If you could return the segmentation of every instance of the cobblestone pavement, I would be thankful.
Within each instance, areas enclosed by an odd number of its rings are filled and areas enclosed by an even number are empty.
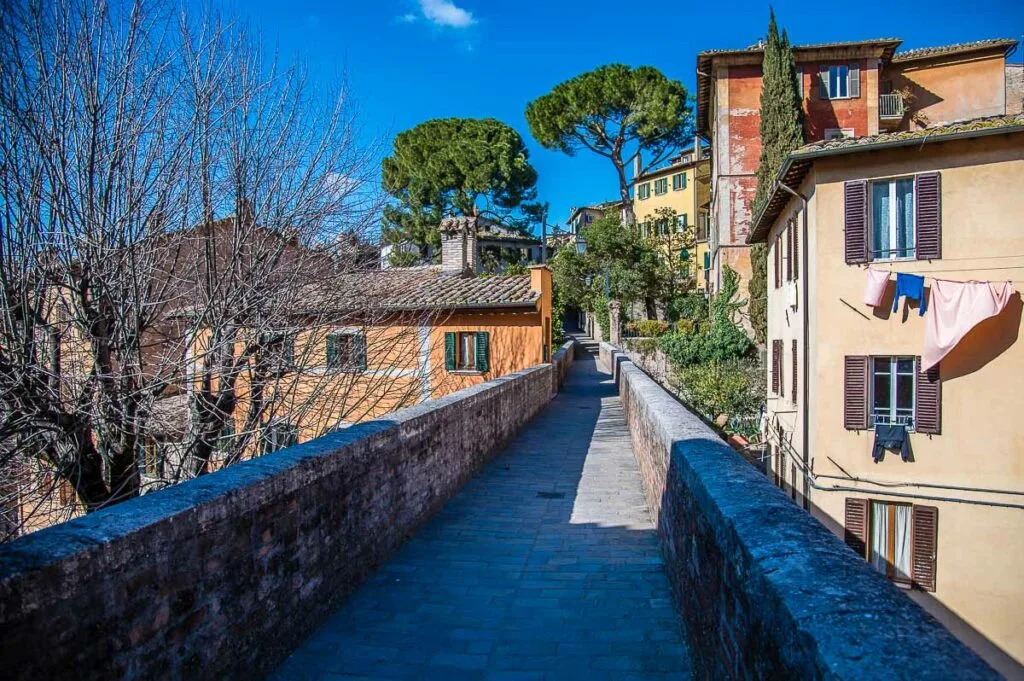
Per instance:
[[[478,679],[512,681],[540,679],[691,679],[689,656],[681,638],[681,623],[675,612],[619,400],[609,375],[599,371],[591,357],[581,352],[562,391],[507,448],[371,578],[270,677],[276,681],[296,679]]]

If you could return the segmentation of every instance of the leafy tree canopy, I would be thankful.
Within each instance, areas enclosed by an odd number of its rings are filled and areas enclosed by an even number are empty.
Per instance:
[[[645,170],[661,163],[691,140],[692,124],[691,109],[685,87],[678,81],[666,78],[658,69],[648,66],[634,68],[620,64],[610,64],[580,75],[558,85],[549,93],[528,104],[526,116],[532,134],[543,147],[572,155],[582,148],[610,159],[616,169],[620,186],[620,198],[626,203],[630,224],[633,219],[625,168],[640,151],[646,163]]]
[[[392,155],[384,159],[382,165],[383,188],[398,201],[385,209],[385,240],[394,243],[404,240],[423,246],[440,243],[437,228],[441,218],[457,215],[469,215],[478,210],[506,220],[536,196],[537,172],[528,161],[528,152],[520,135],[508,125],[493,119],[447,118],[426,121],[395,136]]]

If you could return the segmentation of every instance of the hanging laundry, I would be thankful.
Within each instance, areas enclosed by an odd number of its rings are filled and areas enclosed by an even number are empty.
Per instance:
[[[925,331],[922,355],[922,371],[926,371],[940,362],[960,341],[971,329],[984,320],[997,315],[1005,309],[1013,292],[1011,282],[960,282],[935,279],[931,285],[932,312],[925,324]]]
[[[791,309],[796,309],[798,305],[798,295],[797,282],[793,281],[787,283],[786,298],[787,304]]]
[[[885,270],[880,270],[869,268],[867,270],[867,283],[864,294],[863,302],[867,305],[874,307],[881,305],[887,285],[889,281],[889,272]]]
[[[872,456],[875,463],[879,463],[884,457],[886,449],[899,450],[903,462],[910,462],[909,442],[905,425],[875,425],[875,438],[872,452]]]
[[[895,313],[898,309],[899,300],[901,296],[919,301],[919,316],[923,316],[926,310],[926,302],[924,296],[924,277],[917,275],[905,273],[897,273],[896,282],[896,292],[894,298],[892,311]]]

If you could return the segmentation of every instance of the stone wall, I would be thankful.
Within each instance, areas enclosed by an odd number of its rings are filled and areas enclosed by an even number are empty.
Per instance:
[[[11,679],[253,679],[273,670],[367,576],[448,500],[550,399],[558,380],[554,365],[541,365],[320,438],[39,532],[0,547],[0,677]],[[563,374],[573,352],[563,347],[558,372]]]
[[[571,339],[562,345],[552,358],[552,364],[553,368],[552,375],[553,382],[552,389],[553,393],[557,392],[563,383],[570,367],[574,361],[575,349],[575,341]]]
[[[697,679],[951,679],[997,679],[998,675],[938,623],[732,451],[717,435],[617,350],[605,343],[600,348],[601,361],[614,370],[648,500],[655,518],[675,601],[683,618]]]

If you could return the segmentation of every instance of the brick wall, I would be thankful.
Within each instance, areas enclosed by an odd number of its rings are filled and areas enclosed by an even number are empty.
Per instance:
[[[553,365],[542,365],[350,428],[24,537],[0,548],[0,677],[12,679],[257,679],[273,668],[449,498],[550,399],[557,376]],[[561,350],[557,369],[563,373],[572,351]]]
[[[720,440],[716,434],[610,345],[601,344],[601,362],[614,368],[634,449],[638,459],[648,501],[655,518],[675,601],[684,621],[697,679],[948,679],[997,679],[998,675],[924,611],[782,493]]]

